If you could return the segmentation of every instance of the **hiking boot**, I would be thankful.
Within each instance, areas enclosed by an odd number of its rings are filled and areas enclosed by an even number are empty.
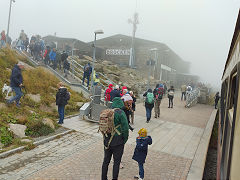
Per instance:
[[[157,116],[154,117],[157,118]]]

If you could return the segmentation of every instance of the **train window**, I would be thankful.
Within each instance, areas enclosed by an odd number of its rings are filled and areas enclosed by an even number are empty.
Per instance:
[[[236,88],[237,78],[237,72],[233,74],[231,78],[231,81],[230,94],[231,92],[230,97],[229,106],[229,110],[233,110],[234,106],[236,100],[235,99]]]
[[[225,120],[226,116],[225,118],[227,101],[228,87],[228,79],[227,79],[223,82],[221,92],[221,112],[220,110],[221,114],[221,126],[220,141],[222,146],[222,140],[224,139],[222,139],[225,121],[227,120]]]

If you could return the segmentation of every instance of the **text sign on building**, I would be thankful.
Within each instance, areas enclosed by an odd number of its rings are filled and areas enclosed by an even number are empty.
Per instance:
[[[106,49],[106,55],[130,55],[130,49]]]

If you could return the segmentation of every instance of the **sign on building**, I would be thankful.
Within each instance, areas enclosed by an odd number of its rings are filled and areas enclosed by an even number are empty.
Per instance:
[[[106,49],[106,55],[125,55],[129,56],[130,54],[130,49]]]

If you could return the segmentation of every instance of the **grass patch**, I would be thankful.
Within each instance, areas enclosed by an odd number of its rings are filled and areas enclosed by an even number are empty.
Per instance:
[[[43,136],[53,132],[55,130],[42,123],[42,118],[51,118],[56,128],[58,127],[55,121],[58,117],[58,114],[55,108],[55,98],[57,91],[57,84],[59,81],[54,75],[47,71],[43,68],[39,67],[35,68],[32,67],[28,68],[27,67],[22,71],[23,77],[23,83],[26,88],[22,90],[25,96],[21,98],[21,108],[16,108],[14,104],[6,108],[0,109],[0,139],[2,144],[6,147],[10,147],[11,145],[18,146],[21,144],[18,139],[16,139],[8,129],[8,124],[10,123],[26,125],[27,126],[26,135],[33,137]],[[8,86],[10,83],[10,79],[11,71],[14,65],[20,60],[30,65],[29,61],[24,57],[19,55],[14,51],[8,48],[0,49],[0,88],[2,88],[5,82]],[[71,94],[71,98],[68,106],[67,104],[66,109],[65,116],[77,113],[79,111],[79,107],[77,106],[77,102],[84,102],[88,101],[84,98],[82,93],[78,93],[74,91],[67,87]],[[36,102],[28,96],[26,96],[27,94],[40,95],[41,102]],[[0,103],[5,103],[5,96],[0,92]],[[44,106],[44,108],[40,108],[40,106]]]

